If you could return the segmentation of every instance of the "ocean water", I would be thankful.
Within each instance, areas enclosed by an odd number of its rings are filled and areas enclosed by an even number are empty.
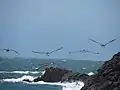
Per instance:
[[[47,83],[42,81],[34,83],[30,83],[24,82],[21,80],[26,79],[33,80],[36,76],[40,76],[45,73],[44,68],[46,67],[41,68],[39,71],[35,71],[35,68],[39,66],[39,64],[47,63],[48,62],[52,61],[58,64],[56,65],[52,65],[53,67],[57,67],[69,69],[73,70],[75,72],[85,73],[90,75],[91,74],[96,73],[96,70],[104,63],[101,61],[83,60],[76,60],[58,59],[50,59],[52,60],[44,59],[26,59],[20,58],[6,59],[0,58],[0,90],[80,90],[84,85],[84,83],[82,82],[77,82],[80,84],[76,84],[76,82],[68,83],[69,82],[63,83],[58,82],[56,83]]]

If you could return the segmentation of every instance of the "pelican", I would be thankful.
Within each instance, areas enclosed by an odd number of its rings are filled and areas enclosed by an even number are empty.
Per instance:
[[[33,53],[44,54],[48,56],[50,56],[51,53],[58,51],[64,48],[62,47],[59,48],[50,52],[40,52],[32,51]]]
[[[1,51],[11,52],[9,51],[14,52],[17,54],[20,54],[18,52],[12,49],[6,48],[8,49],[0,49],[0,51]]]
[[[69,52],[69,54],[81,52],[83,53],[87,53],[87,52],[95,54],[101,54],[99,52],[95,52],[85,49],[81,49],[83,50],[79,50],[74,52]]]
[[[93,42],[97,43],[98,44],[102,47],[104,48],[109,44],[115,41],[116,39],[117,38],[113,39],[104,44],[102,44],[92,39],[88,39],[91,40]]]

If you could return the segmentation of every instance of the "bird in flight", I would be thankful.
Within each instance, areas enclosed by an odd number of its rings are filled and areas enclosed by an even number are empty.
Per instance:
[[[83,53],[87,53],[87,52],[95,54],[101,54],[99,52],[95,52],[85,49],[81,49],[83,50],[79,50],[74,52],[69,52],[69,54],[81,52]]]
[[[51,53],[58,51],[64,48],[62,47],[59,48],[50,52],[41,52],[31,51],[34,53],[43,54],[49,56],[50,56]]]
[[[20,54],[15,50],[11,49],[7,48],[8,49],[0,49],[0,51],[1,51],[11,52],[9,51],[14,52],[17,54]]]
[[[98,44],[102,47],[104,48],[109,44],[115,41],[116,39],[117,38],[113,39],[104,44],[102,44],[92,39],[88,39],[91,40],[93,42],[97,43]]]

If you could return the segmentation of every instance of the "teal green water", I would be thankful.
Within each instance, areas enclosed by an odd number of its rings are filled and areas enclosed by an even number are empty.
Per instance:
[[[32,85],[19,83],[0,83],[0,90],[60,90],[63,88],[59,86],[43,85]]]
[[[75,72],[86,73],[93,72],[95,73],[98,68],[104,63],[100,61],[81,60],[69,60],[65,61],[61,60],[47,60],[43,59],[45,60],[35,59],[22,59],[18,58],[20,59],[4,59],[6,60],[1,59],[0,62],[0,71],[4,71],[10,72],[15,71],[32,71],[36,70],[34,68],[38,66],[38,64],[40,64],[48,62],[53,61],[59,65],[56,65],[57,67],[71,69]],[[1,82],[0,85],[0,90],[62,90],[62,87],[58,86],[44,85],[34,85],[19,83],[5,82]],[[26,74],[21,73],[23,74],[17,73],[3,73],[1,72],[0,75],[0,79],[16,78],[20,78]],[[28,74],[26,75],[34,76],[38,76],[41,74]],[[43,68],[42,67],[40,71],[42,71],[45,69]]]

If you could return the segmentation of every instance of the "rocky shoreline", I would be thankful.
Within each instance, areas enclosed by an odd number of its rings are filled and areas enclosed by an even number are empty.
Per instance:
[[[35,78],[33,81],[29,81],[28,79],[24,79],[23,81],[32,82],[44,81],[45,82],[69,82],[80,81],[84,82],[84,87],[80,90],[120,90],[120,52],[119,52],[113,56],[111,60],[106,61],[97,71],[97,74],[89,76],[90,75],[85,74],[81,74],[78,72],[74,72],[70,70],[58,68],[57,67],[55,68],[52,67],[48,68],[45,69],[46,72],[40,77]]]
[[[97,70],[98,73],[94,75],[88,77],[84,83],[85,84],[83,88],[80,90],[120,90],[120,52],[119,52],[113,56],[111,60],[106,61],[100,68],[100,69]]]
[[[33,82],[37,82],[41,81],[48,82],[62,82],[60,83],[65,82],[71,82],[78,81],[82,81],[88,78],[90,76],[86,74],[81,74],[78,72],[74,72],[70,70],[60,68],[56,67],[57,68],[51,67],[50,67],[45,69],[45,73],[43,75],[36,78],[32,81],[28,80],[30,79],[25,79],[22,81]]]

